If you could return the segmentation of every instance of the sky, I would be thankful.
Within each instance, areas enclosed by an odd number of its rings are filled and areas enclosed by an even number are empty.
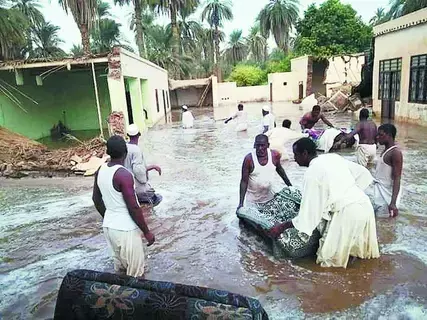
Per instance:
[[[79,31],[71,15],[67,15],[59,4],[57,0],[39,0],[42,6],[42,12],[47,20],[56,25],[61,27],[60,34],[60,38],[64,40],[62,47],[67,53],[73,45],[81,43]],[[223,29],[227,36],[235,29],[243,29],[243,36],[246,36],[250,28],[253,24],[260,10],[270,1],[266,0],[232,0],[234,17],[233,21],[225,23]],[[115,6],[113,0],[103,0],[111,4],[112,9],[111,12],[115,20],[122,24],[121,31],[124,39],[129,42],[134,49],[136,49],[133,33],[129,29],[129,25],[132,11],[132,7],[127,6],[123,7]],[[378,7],[387,7],[390,0],[342,0],[342,3],[351,4],[366,23],[373,17]],[[323,2],[322,0],[315,1],[311,0],[300,0],[300,15],[302,16],[307,7],[313,3],[319,4]],[[160,17],[157,22],[161,24],[168,24],[168,17]],[[200,10],[195,13],[195,20],[200,20]],[[270,38],[269,45],[273,46],[274,42]]]

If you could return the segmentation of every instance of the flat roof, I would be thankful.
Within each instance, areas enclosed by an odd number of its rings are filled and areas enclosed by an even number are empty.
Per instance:
[[[427,23],[427,8],[422,9],[403,16],[399,18],[391,20],[382,24],[378,25],[373,28],[374,37],[375,37],[405,29],[418,25]]]

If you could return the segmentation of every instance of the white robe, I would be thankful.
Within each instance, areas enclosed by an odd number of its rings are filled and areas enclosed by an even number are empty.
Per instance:
[[[281,156],[281,160],[288,160],[289,156],[285,149],[285,144],[293,140],[296,140],[304,137],[308,137],[308,133],[303,133],[296,131],[283,127],[278,127],[268,131],[264,134],[269,137],[270,149],[276,150],[276,151],[280,152]]]
[[[361,258],[379,258],[379,253],[376,230],[375,217],[372,205],[364,190],[372,183],[373,178],[367,169],[336,154],[324,154],[312,160],[304,178],[301,207],[298,215],[292,222],[298,231],[311,235],[315,228],[320,229],[322,236],[317,254],[317,262],[325,267],[346,267],[350,255]]]
[[[192,128],[194,123],[194,118],[192,113],[190,112],[192,111],[187,111],[182,113],[182,124],[183,128]]]

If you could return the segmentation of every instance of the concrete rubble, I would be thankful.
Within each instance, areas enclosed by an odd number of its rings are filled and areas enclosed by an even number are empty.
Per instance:
[[[344,112],[349,110],[353,112],[357,111],[362,108],[369,107],[369,104],[362,100],[358,93],[352,94],[348,93],[352,91],[345,87],[342,87],[345,89],[343,91],[339,90],[334,93],[331,98],[328,98],[323,95],[318,94],[316,98],[317,99],[317,103],[321,108],[323,112]]]

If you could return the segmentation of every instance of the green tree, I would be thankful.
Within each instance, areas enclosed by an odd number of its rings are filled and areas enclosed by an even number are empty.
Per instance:
[[[81,57],[84,55],[82,46],[79,43],[78,45],[74,44],[73,45],[73,46],[70,51],[71,55],[76,58]]]
[[[186,53],[186,51],[193,52],[196,50],[200,49],[199,45],[198,43],[203,36],[203,29],[200,23],[190,18],[190,17],[194,12],[194,8],[182,8],[179,15],[180,17],[178,24],[178,28],[180,36],[180,44],[181,44],[180,48],[181,52]]]
[[[41,6],[40,5],[37,1],[33,0],[16,0],[14,6],[12,7],[20,11],[25,17],[29,19],[29,21],[33,26],[35,25],[39,25],[45,22],[44,19],[43,15],[40,10]]]
[[[267,73],[257,66],[239,64],[234,68],[229,77],[228,81],[236,82],[237,86],[250,86],[261,85],[267,82]]]
[[[60,27],[54,25],[48,22],[44,21],[41,24],[34,26],[34,36],[33,41],[34,47],[29,53],[29,58],[40,58],[59,57],[63,57],[67,54],[60,48],[60,44],[63,43],[58,34]]]
[[[114,0],[115,3],[123,6],[123,5],[132,3],[134,10],[131,25],[131,29],[135,29],[136,36],[135,38],[139,53],[140,57],[147,57],[147,52],[145,44],[145,36],[147,25],[143,22],[147,22],[147,18],[152,18],[152,15],[147,14],[144,10],[146,9],[147,5],[147,0]],[[151,19],[151,25],[154,19]]]
[[[267,57],[268,48],[267,43],[267,39],[261,34],[260,27],[259,23],[257,23],[250,29],[248,37],[246,37],[246,43],[252,58],[255,62],[260,63],[265,61]]]
[[[220,60],[220,32],[219,28],[222,27],[224,22],[233,19],[232,6],[231,2],[224,0],[208,0],[203,10],[202,15],[202,21],[207,21],[211,27],[214,31],[214,55],[215,73],[219,81],[221,81],[221,75],[219,62]]]
[[[297,55],[311,55],[317,57],[326,58],[335,55],[356,53],[361,52],[369,48],[372,37],[372,27],[364,24],[361,18],[351,6],[343,4],[338,0],[326,0],[319,8],[315,5],[310,5],[304,14],[304,18],[297,23],[297,35],[294,49]]]
[[[375,26],[383,23],[389,20],[389,16],[386,12],[384,8],[378,8],[375,13],[375,16],[371,18],[369,22],[371,26]]]
[[[172,35],[171,42],[171,46],[172,52],[176,60],[179,55],[180,39],[177,18],[180,11],[184,9],[192,10],[198,6],[199,2],[198,0],[150,0],[150,6],[158,12],[162,12],[166,14],[170,17],[170,23]]]
[[[79,29],[81,36],[84,55],[91,55],[90,36],[90,30],[93,26],[96,20],[98,4],[98,0],[59,0],[59,2],[67,14],[68,14],[70,11]]]
[[[278,47],[282,49],[286,54],[289,48],[290,33],[298,18],[299,11],[298,7],[299,5],[299,0],[270,0],[270,2],[263,8],[259,14],[258,19],[259,20],[262,34],[267,38],[272,34]]]
[[[240,62],[246,59],[247,55],[247,47],[242,36],[242,30],[234,30],[230,35],[229,42],[228,40],[227,47],[224,52],[225,59],[234,66],[235,65],[239,62]]]
[[[7,59],[20,57],[21,52],[16,48],[21,48],[26,45],[29,26],[28,19],[24,16],[22,12],[15,8],[11,8],[9,4],[6,0],[0,0],[0,59]]]

